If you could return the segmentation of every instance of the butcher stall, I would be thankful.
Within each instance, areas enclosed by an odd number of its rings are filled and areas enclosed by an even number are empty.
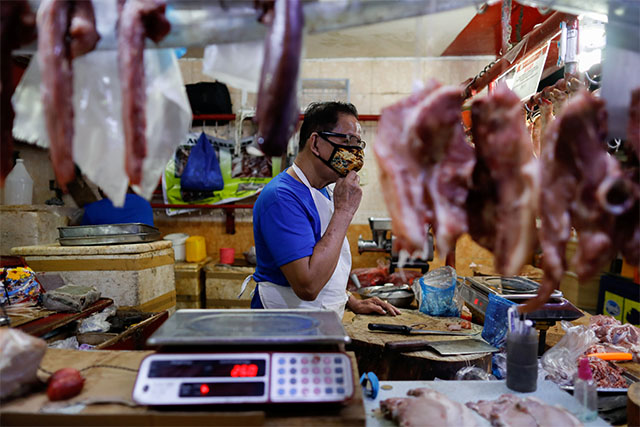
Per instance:
[[[1,2],[0,275],[0,425],[161,425],[572,426],[640,425],[640,72],[640,2],[619,0],[334,0],[216,1],[192,0],[18,0]],[[320,299],[268,309],[261,290],[275,284],[260,279],[267,257],[256,236],[262,219],[257,202],[278,176],[305,161],[300,128],[309,106],[328,100],[352,105],[356,135],[318,128],[318,136],[343,139],[327,160],[313,152],[322,177],[337,173],[338,152],[361,153],[357,184],[362,194],[338,252],[350,252],[344,312]],[[278,266],[286,283],[301,302],[290,267]],[[324,219],[314,198],[315,211],[324,236],[338,202]],[[293,225],[293,209],[273,221]]]

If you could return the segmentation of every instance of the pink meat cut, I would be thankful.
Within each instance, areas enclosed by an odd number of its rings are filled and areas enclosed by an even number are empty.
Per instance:
[[[131,184],[140,184],[142,180],[143,161],[146,156],[146,89],[144,71],[144,45],[147,37],[157,43],[169,33],[171,26],[165,15],[166,4],[164,0],[127,0],[124,4],[120,3],[120,11],[118,27],[118,54],[122,96],[122,115],[125,140],[125,168]]]
[[[439,427],[454,426],[476,426],[477,422],[472,412],[460,403],[452,401],[444,394],[428,388],[409,390],[409,395],[416,396],[407,398],[392,398],[381,401],[380,406],[382,412],[386,417],[395,421],[402,427],[408,427],[435,426]]]
[[[537,162],[533,155],[530,137],[525,124],[524,112],[519,97],[505,85],[501,85],[491,94],[474,102],[472,106],[472,133],[475,146],[476,162],[473,174],[473,186],[467,198],[467,211],[469,219],[469,232],[472,238],[494,254],[496,270],[507,277],[517,275],[532,253],[536,240],[535,219],[539,190],[539,171]]]
[[[467,231],[467,215],[465,206],[471,175],[475,161],[473,148],[466,142],[461,119],[461,108],[463,100],[460,87],[444,87],[432,80],[424,89],[397,103],[383,109],[378,128],[378,134],[374,150],[380,170],[381,183],[386,203],[391,215],[396,250],[407,250],[410,254],[417,255],[426,249],[428,225],[432,225],[435,231],[436,243],[440,255],[444,256],[455,247],[456,238]]]

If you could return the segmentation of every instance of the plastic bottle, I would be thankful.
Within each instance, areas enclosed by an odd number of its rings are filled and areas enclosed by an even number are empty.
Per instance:
[[[26,169],[23,159],[17,159],[16,163],[14,167],[7,177],[5,183],[5,205],[27,205],[32,203],[33,181]]]
[[[577,417],[582,421],[587,422],[592,421],[596,419],[598,414],[598,398],[596,385],[594,381],[588,359],[586,358],[580,358],[578,372],[574,380],[574,396],[581,406],[581,410]]]

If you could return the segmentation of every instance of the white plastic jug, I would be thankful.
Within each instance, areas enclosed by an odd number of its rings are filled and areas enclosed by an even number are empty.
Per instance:
[[[32,203],[33,185],[33,181],[26,169],[23,159],[17,159],[16,165],[14,167],[7,177],[5,183],[4,196],[5,200],[4,201],[5,205],[27,205]]]

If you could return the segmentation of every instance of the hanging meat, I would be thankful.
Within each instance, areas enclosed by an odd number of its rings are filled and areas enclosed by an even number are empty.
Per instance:
[[[38,27],[38,56],[42,79],[41,94],[45,115],[45,119],[50,142],[50,156],[58,184],[64,189],[75,176],[75,166],[73,160],[73,80],[72,59],[93,50],[99,39],[96,29],[92,3],[80,0],[76,1],[60,0],[43,0],[39,7],[37,19]]]
[[[295,131],[299,113],[297,102],[297,83],[301,56],[304,18],[301,0],[276,0],[273,8],[269,10],[269,1],[261,2],[268,10],[262,18],[263,22],[269,26],[265,46],[264,59],[261,72],[256,111],[256,118],[258,129],[256,140],[258,146],[265,155],[272,156],[279,156],[285,153],[289,139]]]
[[[632,91],[631,98],[629,120],[627,128],[627,142],[633,149],[638,160],[640,161],[640,87]]]
[[[143,161],[146,156],[146,90],[144,70],[144,50],[146,37],[158,43],[169,33],[171,26],[165,15],[166,4],[165,0],[125,0],[120,0],[118,27],[118,50],[119,70],[122,94],[122,115],[125,140],[125,168],[131,184],[139,185],[142,180]]]
[[[4,180],[13,167],[13,142],[12,131],[14,116],[14,112],[11,100],[14,88],[14,79],[12,67],[11,52],[20,46],[30,42],[35,39],[36,18],[26,0],[17,0],[0,2],[0,109],[1,113],[0,122],[0,187],[4,187]]]
[[[392,218],[395,250],[405,250],[414,255],[418,255],[426,249],[428,223],[435,229],[438,252],[443,257],[455,247],[456,238],[467,231],[467,215],[465,203],[475,162],[474,150],[466,141],[461,117],[462,89],[458,87],[443,87],[435,81],[430,81],[424,89],[397,103],[383,109],[378,128],[378,134],[374,150],[380,170],[380,176],[384,197]]]
[[[533,156],[530,137],[525,124],[524,110],[518,96],[505,85],[500,85],[490,95],[475,101],[472,106],[472,133],[475,146],[476,162],[473,174],[473,185],[467,197],[467,214],[469,218],[469,233],[476,242],[493,252],[495,259],[494,263],[498,272],[506,276],[516,276],[532,253],[536,242],[535,217],[539,192],[539,171],[537,162]]]
[[[629,179],[622,171],[617,161],[606,152],[604,140],[606,133],[606,113],[603,102],[586,91],[582,91],[569,100],[564,109],[547,131],[541,159],[541,175],[540,214],[542,222],[539,237],[543,252],[543,269],[545,274],[538,296],[526,304],[525,311],[534,309],[547,300],[552,291],[557,288],[566,268],[565,253],[566,245],[573,226],[578,234],[578,247],[573,261],[580,280],[591,277],[620,250],[630,263],[637,266],[639,241],[633,236],[640,236],[639,223],[637,214],[639,195],[638,184]]]

